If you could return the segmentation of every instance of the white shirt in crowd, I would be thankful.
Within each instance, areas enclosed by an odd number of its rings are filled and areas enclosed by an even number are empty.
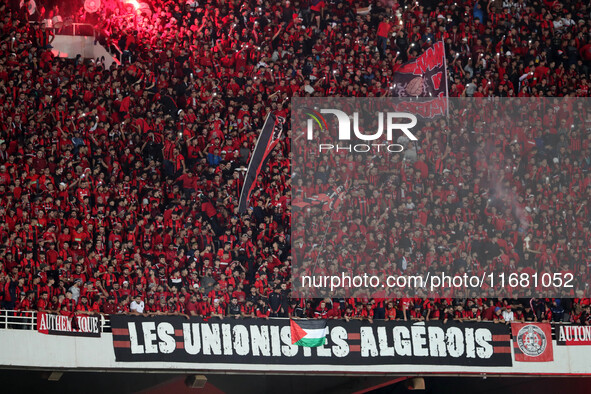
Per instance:
[[[139,313],[143,313],[144,309],[145,306],[144,301],[136,302],[136,300],[133,300],[130,304],[130,311]]]
[[[503,319],[508,322],[510,322],[514,320],[514,315],[513,311],[509,309],[505,309],[502,313]]]

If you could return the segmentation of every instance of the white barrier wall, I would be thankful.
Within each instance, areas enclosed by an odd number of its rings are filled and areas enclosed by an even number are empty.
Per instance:
[[[169,371],[177,373],[180,371],[227,372],[294,373],[361,374],[454,374],[531,375],[591,375],[591,346],[557,346],[554,340],[554,362],[513,362],[513,367],[482,367],[419,365],[381,365],[331,366],[328,360],[326,365],[307,364],[295,366],[275,364],[236,364],[226,363],[222,364],[210,363],[204,364],[173,362],[115,362],[112,333],[105,333],[99,338],[74,337],[47,335],[31,330],[12,330],[0,329],[0,365],[4,367],[17,368],[101,370],[138,370]],[[312,349],[313,356],[316,349]]]
[[[79,53],[82,57],[89,58],[94,58],[94,37],[81,36],[56,35],[52,45],[55,51],[59,52],[61,57],[75,58]]]
[[[105,67],[108,69],[115,60],[100,44],[94,45],[94,38],[89,36],[56,35],[54,41],[52,42],[53,52],[55,56],[68,58],[72,59],[79,55],[85,58],[94,59],[104,56],[105,60]]]

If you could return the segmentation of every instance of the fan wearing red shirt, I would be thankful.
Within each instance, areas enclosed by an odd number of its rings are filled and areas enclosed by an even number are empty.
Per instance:
[[[333,305],[332,309],[330,309],[327,315],[327,318],[332,319],[339,319],[341,318],[343,314],[343,310],[341,308],[341,303],[337,302],[336,301]]]
[[[425,318],[422,313],[421,309],[421,305],[416,304],[414,307],[410,312],[410,319],[414,321],[421,321],[425,320]]]
[[[391,321],[396,320],[397,316],[397,310],[394,306],[394,302],[392,301],[388,301],[385,314],[385,320],[387,321]]]
[[[111,296],[109,296],[107,302],[102,305],[102,309],[103,313],[108,314],[115,314],[117,311],[117,305],[115,302],[115,298]]]
[[[364,305],[364,306],[361,310],[360,316],[362,320],[367,320],[371,323],[373,323],[373,319],[374,315],[373,305],[370,303],[371,304]]]
[[[197,310],[200,316],[205,317],[206,317],[210,316],[211,312],[211,306],[209,302],[209,297],[206,295],[204,295],[201,301],[198,303]]]
[[[316,309],[314,313],[314,318],[321,319],[327,319],[329,310],[326,306],[326,302],[325,301],[321,301],[319,305]]]
[[[261,298],[260,300],[259,298],[258,304],[256,310],[256,314],[257,318],[259,318],[268,319],[271,311],[267,304],[265,300]]]
[[[25,292],[21,292],[20,295],[20,299],[16,302],[15,307],[15,309],[20,312],[16,315],[19,316],[29,316],[30,314],[24,312],[24,311],[28,311],[33,309],[32,307],[33,303],[32,298],[32,293],[30,293],[28,297]]]
[[[80,298],[78,305],[76,307],[76,313],[88,314],[92,314],[94,311],[92,307],[88,302],[88,297],[84,295],[81,295]]]
[[[343,316],[347,322],[355,318],[356,314],[356,311],[355,311],[353,306],[349,305],[347,305],[346,309]]]
[[[388,41],[388,37],[390,33],[392,26],[389,22],[388,18],[384,17],[378,26],[377,32],[378,44],[378,48],[382,54],[386,49]]]
[[[249,298],[241,308],[241,316],[244,318],[254,318],[255,316],[255,309],[253,303]]]
[[[37,302],[37,310],[41,312],[50,312],[49,307],[48,293],[45,291],[43,291],[40,296],[39,300]]]
[[[218,299],[214,299],[213,306],[211,307],[210,314],[211,317],[218,317],[219,319],[223,319],[225,312],[224,308],[221,304],[220,300]]]

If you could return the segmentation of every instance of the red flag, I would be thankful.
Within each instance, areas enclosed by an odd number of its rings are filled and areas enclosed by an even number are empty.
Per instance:
[[[437,42],[418,57],[404,64],[399,68],[395,70],[392,86],[392,96],[397,97],[432,97],[433,101],[421,102],[420,107],[417,114],[425,118],[432,118],[438,115],[445,115],[447,111],[448,84],[446,67],[445,48],[443,42]]]
[[[544,362],[553,361],[553,346],[551,328],[550,324],[546,323],[511,323],[513,342],[515,357],[515,361],[528,362]]]

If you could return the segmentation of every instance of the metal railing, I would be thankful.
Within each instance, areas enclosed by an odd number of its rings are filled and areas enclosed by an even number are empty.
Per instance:
[[[117,64],[122,64],[124,53],[115,42],[103,44],[100,39],[101,38],[99,30],[93,25],[88,23],[69,22],[58,28],[51,26],[46,27],[56,35],[74,36],[93,37],[94,44],[103,46],[107,52],[111,54]],[[39,23],[36,21],[31,21],[28,23]]]
[[[52,25],[46,25],[46,29],[51,30],[54,34],[58,35],[81,36],[85,36],[92,37],[96,39],[97,35],[97,31],[93,24],[86,23],[70,22],[64,23],[62,22],[63,25],[58,28]],[[40,21],[29,21],[30,24],[38,24]]]
[[[37,330],[37,311],[0,310],[0,329],[18,329]],[[111,333],[111,326],[109,316],[102,314],[97,314],[100,318],[100,333]],[[556,332],[558,332],[558,327],[562,325],[567,326],[573,324],[569,322],[551,322],[553,338],[556,338]],[[284,320],[289,318],[273,317],[268,320]],[[493,324],[499,324],[492,321],[482,321],[478,323]],[[473,323],[469,321],[464,323],[467,324]],[[347,324],[343,319],[343,324]]]
[[[83,36],[92,37],[96,39],[97,35],[97,31],[92,24],[84,23],[70,23],[72,24],[65,25],[58,29],[56,28],[52,28],[55,34],[63,35],[76,36]]]
[[[6,310],[0,310],[0,329],[14,329],[37,330],[37,311],[28,311]],[[100,333],[111,332],[110,319],[106,315],[100,314],[99,319]]]

